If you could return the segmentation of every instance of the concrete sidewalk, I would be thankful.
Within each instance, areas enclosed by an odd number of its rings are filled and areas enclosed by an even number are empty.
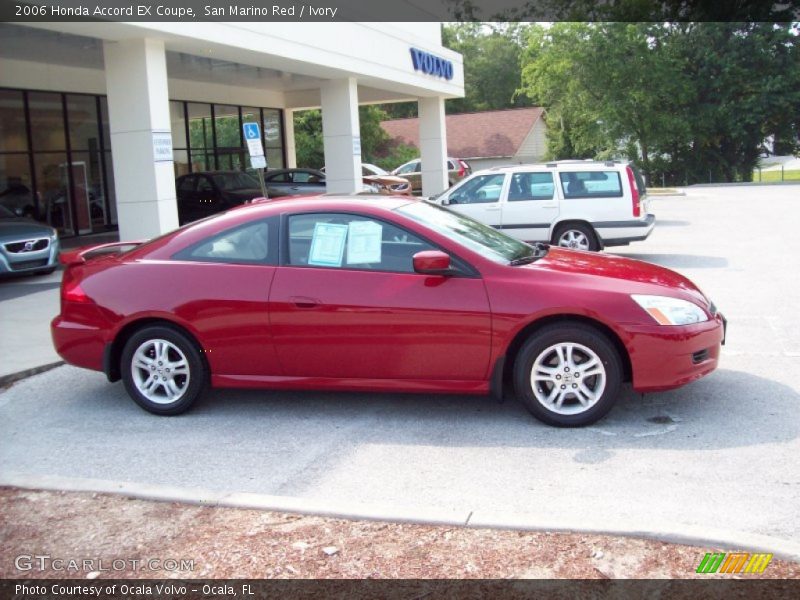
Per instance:
[[[42,367],[60,363],[61,359],[54,350],[50,334],[50,322],[59,313],[59,291],[63,270],[60,266],[53,274],[22,276],[0,280],[0,358],[0,383],[8,383],[19,375],[27,375]],[[116,231],[77,238],[62,239],[61,246],[65,249],[116,241],[118,237]]]

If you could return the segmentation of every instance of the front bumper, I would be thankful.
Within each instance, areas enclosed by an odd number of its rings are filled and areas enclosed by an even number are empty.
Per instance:
[[[676,388],[707,375],[717,368],[721,348],[726,332],[726,321],[720,312],[708,321],[688,326],[643,326],[628,329],[629,339],[627,345],[632,367],[633,388],[639,392],[662,391]]]

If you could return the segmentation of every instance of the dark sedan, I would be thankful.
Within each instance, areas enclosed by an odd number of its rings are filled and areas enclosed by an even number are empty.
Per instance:
[[[179,217],[181,224],[194,221],[245,203],[255,198],[263,195],[257,178],[249,173],[238,171],[211,171],[209,172],[197,172],[179,177],[176,182]]]
[[[270,171],[265,174],[265,182],[269,198],[310,194],[324,194],[326,190],[325,173],[316,169],[295,168]]]

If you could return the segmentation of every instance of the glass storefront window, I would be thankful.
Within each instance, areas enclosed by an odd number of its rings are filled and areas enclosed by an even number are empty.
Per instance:
[[[17,153],[15,154],[0,154],[0,204],[18,216],[24,216],[37,219],[38,214],[31,177],[29,157],[27,153]]]
[[[37,189],[40,202],[39,211],[39,219],[58,229],[62,233],[73,234],[72,216],[68,200],[69,188],[68,181],[67,158],[66,153],[38,153],[34,155]]]
[[[61,94],[55,93],[30,92],[28,96],[29,110],[31,122],[30,126],[33,150],[37,152],[44,151],[64,151],[66,147],[62,98]]]
[[[100,145],[96,97],[92,96],[70,94],[66,96],[70,147],[72,151],[83,150],[99,151]]]
[[[19,91],[0,90],[0,152],[27,151],[27,134],[25,124],[24,102],[23,93]]]
[[[218,105],[214,105],[214,116],[216,136],[216,145],[217,149],[221,149],[234,148],[238,149],[242,147],[242,135],[240,130],[238,106]]]
[[[72,93],[55,93],[0,89],[0,204],[17,213],[47,222],[65,235],[81,234],[99,230],[117,222],[117,216],[107,99],[103,96]],[[191,172],[214,170],[250,170],[251,166],[241,130],[241,122],[257,122],[262,124],[264,145],[269,169],[284,167],[281,111],[277,109],[216,105],[210,103],[170,101],[170,111],[175,177]],[[30,122],[26,123],[26,101]]]
[[[211,119],[211,104],[189,103],[187,105],[189,124],[189,141],[191,149],[213,149],[213,133]]]
[[[264,109],[263,126],[265,145],[268,148],[280,148],[282,145],[282,127],[280,111],[276,109]]]

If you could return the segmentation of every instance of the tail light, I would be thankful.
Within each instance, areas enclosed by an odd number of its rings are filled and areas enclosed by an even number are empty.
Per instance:
[[[464,162],[464,161],[459,160],[458,162],[460,167],[458,172],[458,176],[463,178],[466,172],[466,166]]]
[[[632,169],[629,165],[626,170],[628,176],[632,198],[632,213],[634,217],[639,217],[641,213],[640,194],[636,182],[635,176]]]
[[[62,283],[61,292],[62,308],[64,302],[81,303],[88,303],[92,302],[91,298],[87,295],[81,287],[79,281],[75,276],[72,269],[68,268],[64,274]]]

